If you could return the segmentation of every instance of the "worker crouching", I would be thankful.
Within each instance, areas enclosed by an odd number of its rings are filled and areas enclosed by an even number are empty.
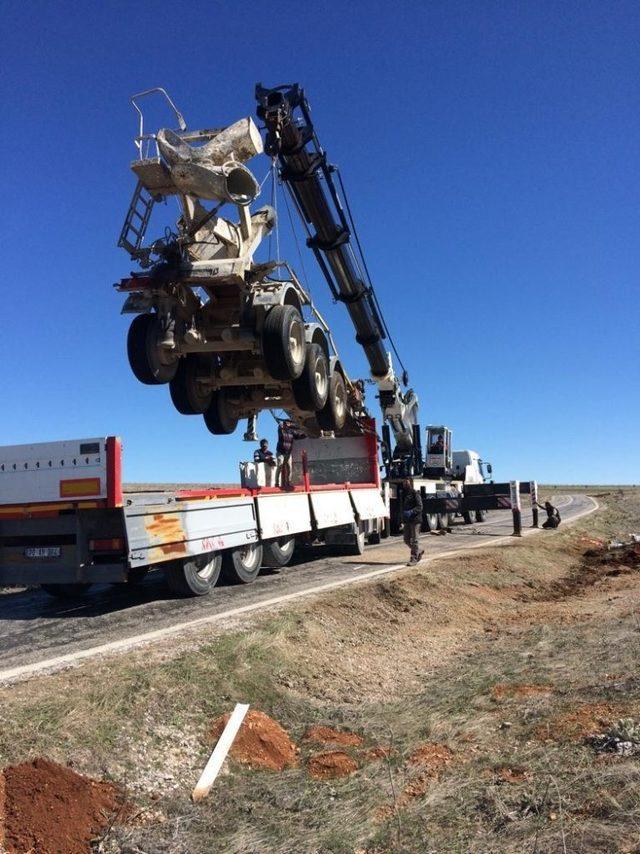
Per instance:
[[[422,557],[425,551],[420,551],[418,537],[421,525],[423,507],[421,494],[419,490],[414,489],[412,480],[407,478],[402,483],[403,492],[402,501],[403,534],[405,543],[410,549],[410,560],[408,566],[417,563]]]

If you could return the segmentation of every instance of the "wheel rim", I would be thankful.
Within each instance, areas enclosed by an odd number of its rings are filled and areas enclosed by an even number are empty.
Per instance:
[[[306,345],[304,334],[304,330],[301,323],[296,319],[291,325],[289,331],[289,351],[291,359],[294,365],[299,366],[304,364]]]
[[[318,394],[325,401],[328,393],[328,379],[326,363],[323,360],[319,359],[316,364],[314,375],[315,386]]]
[[[346,401],[346,388],[343,381],[338,381],[335,388],[334,403],[334,407],[337,418],[341,419],[346,413],[347,406]]]
[[[215,573],[216,565],[216,557],[208,557],[203,555],[193,560],[193,564],[199,579],[203,581],[209,581]]]
[[[254,545],[250,544],[239,550],[239,555],[242,565],[246,571],[250,571],[254,569],[257,562],[258,552]]]

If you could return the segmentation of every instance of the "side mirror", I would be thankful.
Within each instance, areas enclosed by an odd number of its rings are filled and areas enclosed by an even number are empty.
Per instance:
[[[490,474],[492,474],[492,466],[491,464],[487,464],[487,472]]]

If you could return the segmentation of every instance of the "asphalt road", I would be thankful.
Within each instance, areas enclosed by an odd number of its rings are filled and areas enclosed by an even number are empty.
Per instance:
[[[0,595],[0,683],[98,655],[133,647],[145,642],[187,632],[195,625],[215,622],[276,605],[279,598],[291,599],[394,571],[405,565],[408,555],[400,538],[390,538],[377,546],[367,547],[363,556],[347,558],[333,555],[324,547],[317,547],[310,558],[296,559],[288,567],[278,571],[265,570],[253,584],[241,586],[219,586],[207,597],[187,599],[175,597],[165,588],[161,572],[151,573],[139,587],[101,585],[93,587],[84,600],[72,602],[58,600],[39,590],[5,590]],[[425,560],[449,552],[495,543],[513,532],[511,511],[492,511],[486,523],[472,525],[456,524],[447,536],[422,535]],[[556,503],[565,521],[591,511],[597,505],[585,495],[557,496]],[[523,528],[531,524],[531,513],[523,512]]]

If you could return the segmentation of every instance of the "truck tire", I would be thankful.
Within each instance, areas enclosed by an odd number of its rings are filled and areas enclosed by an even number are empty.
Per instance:
[[[427,513],[424,516],[424,531],[429,532],[438,530],[438,518],[437,514]]]
[[[56,598],[71,599],[79,599],[84,597],[92,585],[89,583],[66,583],[62,584],[41,584],[40,587],[51,596]]]
[[[479,523],[484,522],[486,518],[487,512],[486,510],[476,510],[475,513],[475,521]]]
[[[381,529],[380,534],[381,538],[385,539],[389,537],[391,533],[391,521],[389,517],[385,517],[383,520],[383,525]]]
[[[270,373],[275,379],[284,380],[297,379],[302,374],[305,364],[306,350],[305,329],[303,320],[297,308],[291,305],[279,305],[272,308],[265,317],[262,342],[264,359]]]
[[[359,556],[363,554],[365,550],[365,533],[364,528],[360,527],[356,535],[356,539],[354,543],[347,547],[347,554],[352,555]]]
[[[367,542],[370,545],[378,545],[381,541],[381,530],[376,530],[378,531],[373,531],[368,535]],[[384,520],[379,520],[379,524],[384,524]]]
[[[450,527],[449,514],[443,513],[445,514],[437,514],[437,526],[438,530],[443,530]]]
[[[462,515],[464,523],[467,524],[471,524],[474,520],[474,515],[473,511],[463,511]]]
[[[230,584],[247,584],[252,582],[257,578],[262,564],[263,554],[263,546],[258,543],[248,543],[247,545],[225,552],[222,563],[222,576]]]
[[[202,358],[195,354],[189,354],[180,359],[176,373],[169,384],[170,394],[174,406],[179,413],[186,415],[203,414],[210,406],[213,393],[198,381],[198,375],[204,366]]]
[[[178,357],[157,345],[159,326],[157,314],[146,313],[137,315],[133,320],[128,331],[127,342],[127,352],[130,366],[135,376],[141,383],[151,385],[164,384],[170,382],[176,374],[178,367]]]
[[[347,395],[346,384],[343,375],[338,371],[334,371],[331,375],[329,382],[329,388],[327,401],[324,407],[316,413],[316,417],[321,429],[329,431],[340,431],[344,426],[347,415]]]
[[[215,435],[225,435],[232,434],[235,430],[239,420],[228,398],[228,390],[224,388],[213,392],[209,406],[203,415],[204,420],[207,427],[210,432]]]
[[[321,410],[327,402],[329,391],[329,364],[325,352],[319,344],[312,343],[307,346],[306,358],[301,376],[292,382],[293,395],[297,405],[303,410],[313,412]]]
[[[291,537],[284,537],[263,543],[263,558],[262,562],[264,566],[272,568],[279,568],[287,565],[292,559],[295,548],[295,539],[292,535]]]
[[[222,557],[220,553],[208,553],[187,558],[183,560],[173,561],[164,567],[164,574],[169,589],[174,593],[186,596],[200,596],[209,594],[220,577]]]

